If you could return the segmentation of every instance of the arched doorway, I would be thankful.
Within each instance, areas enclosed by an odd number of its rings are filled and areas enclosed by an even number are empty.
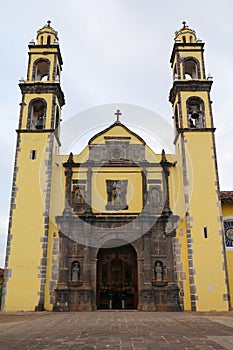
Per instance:
[[[100,248],[97,257],[98,261],[97,266],[97,309],[136,309],[138,302],[138,293],[137,270],[137,255],[135,249],[130,243],[126,245],[112,248]]]

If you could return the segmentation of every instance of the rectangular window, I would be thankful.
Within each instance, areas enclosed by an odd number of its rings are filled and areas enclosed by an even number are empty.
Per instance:
[[[31,150],[30,153],[30,158],[31,160],[35,160],[37,157],[37,151],[35,150]]]
[[[203,228],[204,234],[204,238],[208,238],[208,232],[207,227],[205,227]]]

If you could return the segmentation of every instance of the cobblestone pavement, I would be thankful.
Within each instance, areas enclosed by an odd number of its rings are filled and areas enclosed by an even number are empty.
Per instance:
[[[0,350],[17,349],[17,350],[38,349],[42,350],[49,349],[53,350],[57,349],[96,350],[163,350],[167,349],[176,350],[209,350],[214,349],[218,350],[223,349],[233,350],[233,313],[208,314],[190,313],[169,313],[126,311],[98,311],[94,312],[77,313],[75,312],[65,313],[49,313],[49,312],[6,314],[0,313]]]

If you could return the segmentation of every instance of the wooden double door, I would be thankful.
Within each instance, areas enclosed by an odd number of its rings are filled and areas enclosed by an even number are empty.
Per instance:
[[[137,265],[137,257],[136,252],[133,246],[129,244],[123,246],[112,248],[101,248],[98,253],[97,260],[98,258],[97,269],[97,309],[136,309],[138,304]]]

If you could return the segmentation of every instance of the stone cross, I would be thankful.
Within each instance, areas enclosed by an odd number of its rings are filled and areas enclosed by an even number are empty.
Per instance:
[[[121,110],[116,110],[118,111],[114,114],[117,116],[117,122],[119,122],[119,117],[123,114],[119,111]]]

